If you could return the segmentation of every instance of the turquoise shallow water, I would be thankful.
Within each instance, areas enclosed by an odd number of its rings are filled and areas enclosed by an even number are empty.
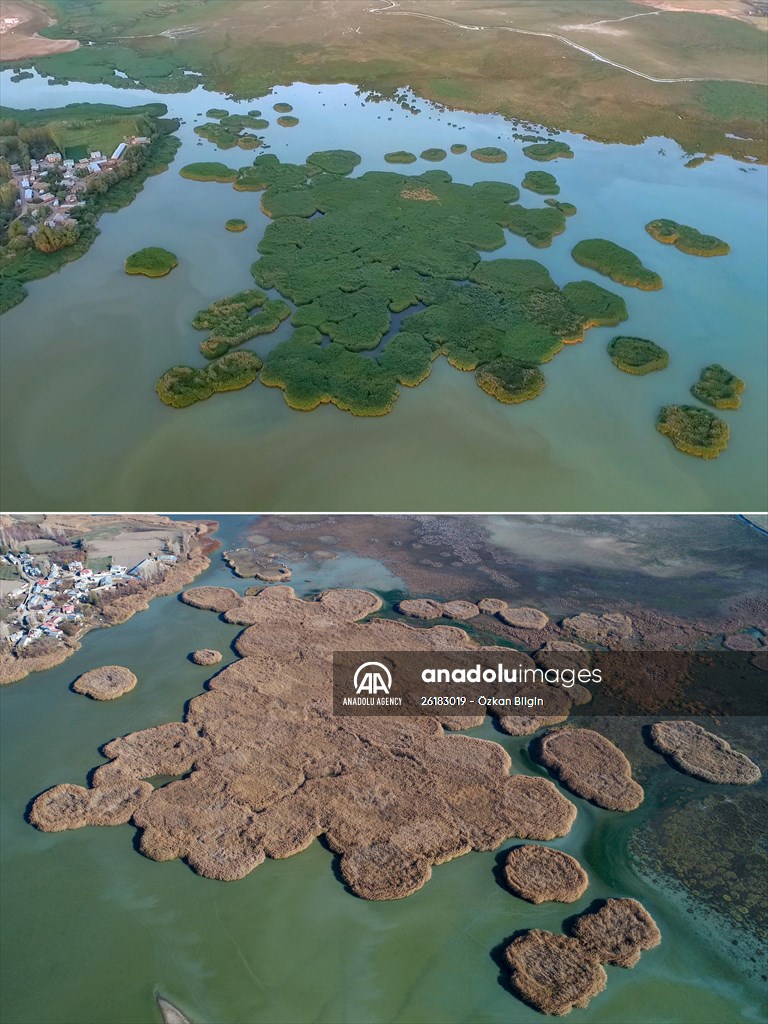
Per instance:
[[[616,329],[591,330],[583,344],[569,347],[545,367],[547,387],[539,399],[510,408],[488,398],[467,375],[438,360],[427,383],[404,392],[390,416],[359,420],[328,406],[306,415],[288,409],[279,391],[258,385],[182,410],[166,409],[154,395],[154,380],[172,364],[200,362],[192,316],[211,301],[253,284],[248,270],[268,219],[259,211],[259,195],[180,179],[177,169],[192,160],[219,159],[238,167],[253,158],[242,150],[219,151],[193,134],[194,119],[212,106],[268,111],[278,99],[291,102],[301,124],[291,130],[272,125],[265,133],[273,154],[299,162],[315,149],[351,147],[364,157],[356,173],[389,167],[383,153],[400,148],[501,145],[511,154],[507,164],[480,164],[466,154],[397,170],[447,169],[459,182],[498,178],[518,183],[536,164],[524,157],[512,125],[498,116],[436,111],[425,104],[418,117],[387,103],[364,103],[352,86],[292,86],[243,104],[201,90],[178,97],[84,85],[51,87],[37,79],[14,84],[1,75],[4,103],[20,106],[49,106],[89,99],[127,105],[159,98],[182,119],[182,147],[170,171],[150,180],[132,207],[101,219],[101,236],[86,256],[53,277],[29,284],[30,298],[2,317],[2,486],[6,508],[347,510],[761,510],[768,506],[768,423],[766,169],[719,158],[691,171],[675,143],[655,138],[640,146],[604,145],[564,134],[577,156],[547,165],[579,212],[549,249],[537,250],[513,235],[503,250],[487,255],[535,258],[548,266],[558,284],[589,277],[623,294],[631,315],[620,331],[655,339],[672,353],[668,370],[639,379],[616,371],[604,351]],[[679,453],[653,427],[662,404],[685,402],[702,366],[717,360],[748,382],[742,409],[723,414],[733,429],[728,450],[708,463]],[[578,240],[605,235],[630,248],[665,279],[662,291],[649,294],[615,284],[573,263],[569,251]],[[734,247],[728,258],[699,259],[654,242],[642,228],[655,217],[670,217],[722,236]],[[155,243],[177,252],[181,264],[168,278],[156,281],[125,277],[125,255]],[[288,324],[249,346],[263,353],[292,330]],[[251,226],[240,235],[223,231],[224,220],[241,215]],[[524,205],[542,205],[542,198],[523,190]],[[87,412],[76,401],[85,393]]]
[[[3,838],[0,880],[3,976],[1,1017],[8,1024],[148,1024],[160,1020],[152,995],[156,988],[184,1010],[195,1024],[524,1024],[544,1020],[504,989],[493,951],[519,928],[560,929],[564,919],[602,896],[621,895],[640,899],[659,924],[664,942],[630,971],[609,967],[607,990],[571,1020],[593,1024],[754,1024],[763,1019],[762,985],[710,945],[718,923],[705,913],[693,918],[675,898],[638,876],[626,852],[632,831],[652,824],[658,797],[692,785],[659,760],[645,781],[648,799],[630,815],[607,813],[571,796],[579,811],[570,835],[551,844],[578,857],[590,875],[590,888],[578,904],[532,906],[513,897],[495,880],[499,853],[473,853],[434,869],[432,880],[411,898],[390,903],[365,902],[350,895],[335,875],[333,855],[318,842],[296,857],[265,863],[240,882],[222,883],[198,877],[181,862],[155,863],[135,850],[135,831],[130,825],[43,835],[24,821],[26,801],[58,781],[84,782],[87,771],[100,762],[97,748],[114,736],[181,718],[187,700],[202,690],[209,672],[188,662],[187,653],[200,645],[220,648],[227,665],[238,628],[171,598],[160,598],[124,625],[88,634],[81,650],[62,666],[0,689],[0,735]],[[360,585],[363,567],[382,585],[400,583],[376,560],[342,556],[311,577],[305,563],[294,564],[294,584],[301,593],[326,585]],[[68,686],[79,673],[105,663],[125,664],[139,676],[139,685],[118,701],[100,704],[72,694]],[[471,733],[504,744],[518,773],[540,774],[527,754],[527,740],[504,736],[488,725]],[[246,587],[216,557],[200,583]],[[227,523],[220,537],[230,545],[244,523]]]

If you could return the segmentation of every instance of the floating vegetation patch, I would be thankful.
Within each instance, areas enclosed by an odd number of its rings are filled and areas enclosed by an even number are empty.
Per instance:
[[[178,260],[175,254],[160,247],[146,247],[131,255],[125,260],[124,268],[126,273],[130,275],[141,275],[149,277],[159,277],[168,275],[172,269],[178,265]]]
[[[206,113],[206,117],[218,120],[229,116],[229,112],[225,109],[221,108],[210,108]]]
[[[627,336],[617,336],[611,340],[607,348],[611,360],[616,367],[630,374],[641,375],[666,368],[669,361],[668,352],[651,340]]]
[[[211,181],[223,183],[235,182],[238,177],[238,172],[220,162],[199,162],[186,165],[179,172],[182,177],[198,181]]]
[[[299,120],[297,117],[290,115],[283,115],[277,118],[277,124],[282,127],[293,127],[299,124]]]
[[[291,104],[286,102],[279,102],[273,105],[273,109],[277,112],[282,114],[292,112],[293,108]]]
[[[537,366],[530,366],[513,359],[503,358],[491,362],[479,368],[476,373],[476,380],[481,389],[503,403],[515,404],[537,397],[545,388],[545,376]]]
[[[544,200],[546,205],[558,210],[560,212],[566,217],[574,216],[577,212],[577,208],[573,203],[559,201],[553,198],[548,198]]]
[[[646,231],[655,239],[664,244],[671,244],[681,251],[689,254],[708,257],[728,254],[731,250],[730,246],[724,241],[712,235],[703,234],[696,229],[687,225],[683,225],[671,220],[662,218],[652,221],[646,225]]]
[[[565,216],[557,209],[526,210],[518,205],[519,189],[509,182],[483,181],[470,185],[454,184],[449,173],[437,168],[416,176],[382,170],[349,177],[356,155],[341,150],[311,154],[305,164],[282,163],[269,153],[236,173],[235,189],[262,190],[261,207],[272,220],[259,245],[260,257],[251,270],[260,289],[275,289],[296,307],[292,315],[293,334],[266,354],[260,378],[263,384],[280,388],[291,408],[309,411],[326,402],[360,416],[382,415],[392,410],[401,386],[416,386],[428,376],[434,358],[444,354],[452,365],[466,371],[489,368],[477,378],[481,387],[504,402],[516,402],[535,397],[544,386],[539,365],[549,361],[568,342],[580,341],[589,326],[615,325],[628,318],[624,299],[589,282],[572,282],[560,290],[545,267],[531,259],[480,260],[480,251],[491,252],[505,245],[505,229],[536,236],[535,244],[546,244],[564,228]],[[216,359],[230,348],[273,328],[292,313],[287,304],[267,298],[263,291],[251,290],[221,300],[196,316],[194,326],[212,332],[200,348],[207,357]],[[400,322],[399,333],[389,339],[393,313],[400,313],[418,307]]]
[[[699,379],[691,388],[691,393],[700,401],[717,409],[735,409],[740,407],[741,401],[741,395],[745,387],[744,381],[734,375],[719,364],[713,364],[703,368]]]
[[[497,147],[481,147],[471,151],[472,158],[481,162],[494,163],[502,163],[507,161],[507,155],[506,151]]]
[[[510,217],[506,226],[513,233],[524,237],[529,244],[538,248],[542,248],[550,246],[554,236],[561,234],[565,229],[565,215],[558,209],[550,207],[528,209],[521,206],[510,207]]]
[[[589,239],[578,242],[572,251],[572,257],[578,263],[611,278],[615,282],[643,290],[659,290],[663,284],[661,277],[644,266],[639,258],[630,251],[608,240],[602,239]]]
[[[225,223],[225,227],[228,231],[235,232],[243,232],[248,226],[245,220],[238,218],[230,218]]]
[[[200,350],[206,358],[213,359],[257,336],[274,331],[280,323],[290,315],[290,307],[282,301],[269,299],[265,294],[257,289],[250,289],[214,302],[205,310],[199,311],[191,323],[196,329],[211,331],[210,336],[200,344]],[[257,309],[261,310],[257,315],[253,312]]]
[[[421,158],[428,161],[437,162],[444,160],[446,158],[447,154],[445,150],[440,148],[428,148],[421,152]]]
[[[452,154],[456,155],[460,155],[466,153],[467,147],[465,144],[458,143],[451,145],[450,150]]]
[[[228,353],[201,368],[194,368],[186,366],[177,366],[170,369],[156,383],[156,392],[164,403],[175,408],[183,408],[209,398],[215,393],[242,389],[255,380],[263,362],[253,353],[246,351]]]
[[[727,423],[707,410],[687,405],[672,405],[662,408],[657,419],[657,429],[669,438],[679,451],[706,459],[716,458],[726,448],[730,431]]]
[[[406,151],[397,151],[385,154],[384,159],[387,163],[394,164],[410,164],[415,162],[417,158],[413,153]]]
[[[361,157],[355,152],[348,150],[329,150],[315,152],[309,155],[307,163],[326,172],[339,175],[348,175],[361,163]]]
[[[702,165],[706,162],[711,162],[713,158],[710,156],[700,156],[698,157],[694,157],[688,160],[684,165],[687,168],[693,169]]]
[[[554,140],[546,140],[548,141],[536,143],[523,147],[523,153],[531,159],[538,161],[545,162],[561,158],[573,158],[573,152],[567,144]]]
[[[235,114],[230,115],[215,108],[216,115],[208,111],[207,116],[220,118],[219,122],[209,122],[194,128],[195,133],[213,143],[221,149],[230,149],[236,146],[245,149],[253,149],[262,146],[264,139],[246,131],[246,129],[259,130],[266,129],[269,125],[268,121],[253,115],[259,112],[254,112],[244,115]]]
[[[522,182],[522,187],[543,195],[552,196],[559,194],[560,189],[554,176],[548,172],[540,171],[528,171]]]

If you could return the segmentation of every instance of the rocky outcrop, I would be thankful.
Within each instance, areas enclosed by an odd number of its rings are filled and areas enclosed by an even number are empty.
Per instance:
[[[621,750],[607,738],[592,730],[581,728],[563,728],[551,731],[536,744],[534,754],[566,787],[579,796],[607,809],[625,811],[633,810],[642,802],[644,795],[643,788],[632,779],[631,765]]]
[[[111,760],[94,771],[91,790],[61,785],[39,796],[33,806],[33,823],[50,831],[95,823],[81,801],[118,800],[132,786],[131,802],[121,812],[141,830],[140,850],[157,861],[182,857],[200,874],[225,881],[243,877],[268,857],[291,857],[322,835],[340,858],[340,871],[350,888],[363,898],[388,899],[404,897],[427,881],[432,866],[472,850],[492,850],[509,838],[548,840],[569,832],[576,810],[547,779],[510,775],[511,759],[499,744],[464,736],[448,736],[436,718],[341,718],[332,715],[332,657],[335,650],[476,650],[478,645],[461,629],[443,625],[422,629],[388,619],[362,620],[382,605],[379,596],[360,590],[328,591],[312,600],[300,600],[290,587],[272,586],[223,613],[225,619],[247,625],[234,644],[240,659],[214,676],[207,691],[189,702],[185,722],[168,723],[111,741],[102,752]],[[156,775],[185,776],[153,791],[145,780]],[[220,592],[201,598],[216,609],[222,606]],[[71,811],[67,792],[79,792],[78,814]]]
[[[761,769],[744,754],[733,749],[727,741],[708,731],[698,724],[688,721],[656,722],[651,728],[651,740],[656,749],[667,756],[680,771],[710,783],[746,785],[758,782],[761,778]]]
[[[534,929],[516,938],[506,949],[504,955],[510,974],[510,982],[514,990],[522,1000],[541,1012],[552,1015],[565,1015],[575,1007],[585,1008],[593,997],[603,991],[607,982],[606,972],[598,961],[587,953],[581,943],[570,937],[542,930]]]
[[[94,699],[103,701],[116,699],[133,689],[137,682],[136,676],[127,668],[120,666],[105,666],[89,671],[77,678],[72,685],[72,689],[77,693],[86,695]]]
[[[484,598],[478,602],[478,607],[480,612],[491,615],[495,615],[507,608],[507,602],[500,599],[492,598]]]
[[[619,641],[629,638],[633,632],[633,624],[629,616],[619,613],[607,613],[600,615],[588,613],[581,613],[575,616],[564,619],[562,623],[563,629],[584,641],[603,646],[609,646]]]
[[[193,663],[199,666],[211,666],[222,661],[222,654],[218,650],[208,649],[199,649],[192,653],[190,658]]]
[[[195,608],[213,611],[219,613],[223,613],[238,607],[243,599],[233,589],[213,586],[205,586],[190,589],[179,595],[182,602]]]
[[[504,875],[508,888],[517,896],[536,905],[549,900],[570,903],[577,901],[585,892],[588,885],[588,876],[576,859],[562,851],[532,844],[516,847],[509,851],[504,866]]]
[[[497,613],[499,619],[506,624],[517,628],[528,629],[543,629],[547,626],[549,619],[545,613],[537,609],[528,607],[518,607],[514,608],[506,607]]]
[[[572,936],[578,940],[587,951],[603,964],[611,964],[628,968],[633,967],[638,961],[643,951],[659,945],[662,935],[653,919],[639,902],[633,899],[622,899],[610,898],[597,911],[584,913],[575,919],[570,929]]]

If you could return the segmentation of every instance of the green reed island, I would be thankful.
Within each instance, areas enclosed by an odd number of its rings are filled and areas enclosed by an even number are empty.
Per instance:
[[[290,317],[294,332],[265,355],[260,380],[265,385],[281,388],[290,407],[308,411],[326,402],[357,415],[383,415],[391,410],[402,386],[416,386],[428,376],[434,358],[443,354],[455,368],[470,371],[489,367],[477,380],[482,389],[508,403],[535,397],[544,386],[539,364],[549,361],[566,343],[580,341],[588,327],[617,324],[628,318],[623,299],[590,282],[572,282],[559,289],[545,268],[531,259],[480,260],[480,250],[490,252],[505,245],[505,228],[540,246],[565,229],[565,215],[552,207],[528,210],[518,205],[519,189],[507,181],[456,185],[447,171],[436,169],[417,175],[379,171],[348,177],[360,159],[348,150],[314,152],[303,165],[283,163],[272,153],[260,156],[239,172],[218,166],[214,174],[240,191],[261,191],[261,207],[272,220],[258,247],[260,257],[250,270],[261,289],[276,289],[288,302],[270,299],[257,288],[217,301],[194,318],[194,327],[212,332],[201,344],[202,355],[213,360]],[[157,385],[160,398],[179,403],[168,382],[182,378],[185,405],[213,393],[205,378],[193,378],[189,367],[173,368]],[[397,333],[390,338],[392,314],[423,306],[403,320]],[[187,177],[200,175],[199,164],[181,171]]]
[[[543,372],[536,366],[530,366],[513,359],[500,358],[479,368],[476,373],[476,380],[481,389],[503,403],[516,404],[536,397],[543,391],[546,382]]]
[[[410,164],[416,162],[416,155],[407,151],[396,151],[385,154],[384,159],[387,163],[394,164]]]
[[[293,127],[299,124],[299,119],[292,115],[282,115],[277,118],[277,124],[282,127]]]
[[[745,388],[744,381],[734,375],[719,364],[711,364],[703,369],[699,379],[691,388],[691,393],[700,401],[717,409],[738,409],[741,404],[741,395]]]
[[[240,218],[230,218],[225,223],[226,230],[233,232],[243,232],[248,226],[246,221]]]
[[[547,140],[547,141],[531,144],[523,148],[523,153],[531,159],[542,162],[546,162],[560,158],[573,158],[573,152],[567,144],[554,140]]]
[[[352,150],[335,149],[337,150],[318,151],[311,153],[307,159],[307,163],[314,167],[331,174],[342,175],[350,174],[361,162],[361,157]]]
[[[288,113],[292,112],[293,107],[290,103],[284,102],[279,102],[273,105],[273,110],[281,114]]]
[[[451,145],[450,150],[452,154],[456,155],[460,155],[466,153],[468,147],[465,144],[458,143]]]
[[[201,344],[199,349],[206,358],[213,359],[259,335],[273,332],[291,313],[290,307],[284,302],[270,299],[258,289],[250,289],[214,302],[206,309],[198,312],[192,322],[194,328],[212,332]],[[260,312],[254,313],[257,308]]]
[[[252,149],[257,148],[263,144],[263,138],[253,134],[253,130],[262,130],[269,127],[269,122],[259,116],[260,111],[254,111],[247,114],[229,114],[214,107],[215,113],[209,110],[206,116],[216,118],[218,122],[212,121],[194,128],[195,133],[213,143],[220,149],[230,149],[236,146],[245,149]]]
[[[707,410],[687,405],[673,405],[662,408],[657,419],[657,430],[668,437],[678,450],[687,454],[707,459],[715,458],[726,449],[730,431],[727,423]]]
[[[549,196],[553,196],[559,194],[560,188],[554,176],[548,172],[542,171],[530,171],[526,173],[522,182],[522,187],[542,195]]]
[[[428,148],[421,152],[421,159],[434,162],[438,162],[444,160],[447,156],[446,150],[439,148]]]
[[[130,275],[141,275],[154,278],[168,275],[178,264],[178,259],[174,253],[159,247],[146,247],[127,257],[124,267],[126,273]]]
[[[627,373],[638,375],[643,375],[666,368],[669,362],[669,355],[667,351],[651,340],[628,336],[617,336],[612,339],[607,348],[608,353],[614,365],[619,369]]]
[[[242,389],[253,382],[262,366],[262,360],[253,353],[246,351],[228,353],[212,361],[204,368],[194,368],[183,366],[174,367],[163,375],[156,384],[157,394],[165,404],[177,408],[182,408],[209,398],[215,393]]]
[[[553,198],[546,198],[544,201],[546,205],[551,207],[561,212],[564,216],[569,217],[575,215],[577,212],[577,208],[573,203],[559,201]]]
[[[179,172],[182,177],[198,181],[227,183],[237,181],[238,172],[219,162],[197,162],[186,165]]]
[[[639,258],[630,251],[608,240],[602,239],[589,239],[579,242],[573,249],[571,255],[576,262],[609,277],[617,283],[647,291],[660,289],[663,284],[661,277],[644,266]]]
[[[690,226],[680,224],[672,220],[662,218],[649,222],[646,226],[646,231],[655,239],[664,244],[673,245],[681,251],[688,254],[706,257],[726,255],[731,251],[729,244],[715,236],[704,234]]]
[[[507,161],[507,155],[506,151],[497,147],[481,147],[471,151],[472,158],[481,162],[492,163],[502,163]]]

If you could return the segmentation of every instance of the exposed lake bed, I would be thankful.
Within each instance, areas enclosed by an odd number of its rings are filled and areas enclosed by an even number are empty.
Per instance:
[[[183,118],[180,152],[168,172],[151,179],[129,209],[100,218],[100,235],[89,253],[51,278],[29,284],[30,298],[4,316],[4,492],[11,507],[44,507],[55,494],[58,508],[92,507],[96,487],[101,507],[180,507],[377,509],[704,509],[765,507],[768,482],[754,467],[765,463],[765,401],[768,379],[761,357],[765,334],[765,260],[757,240],[763,232],[765,169],[719,157],[691,171],[674,143],[651,139],[640,147],[606,146],[565,134],[576,158],[553,163],[562,197],[580,210],[549,249],[534,250],[514,235],[491,258],[535,259],[546,266],[559,288],[573,280],[606,280],[574,263],[569,252],[579,240],[606,235],[661,274],[666,287],[651,294],[611,284],[628,306],[627,334],[651,339],[671,354],[668,369],[641,379],[617,373],[604,349],[617,330],[599,327],[546,366],[546,387],[536,400],[504,407],[483,393],[468,373],[456,373],[440,357],[419,389],[405,388],[390,415],[366,422],[325,406],[307,415],[287,408],[279,391],[253,385],[179,411],[163,408],[152,384],[172,364],[195,365],[198,342],[190,322],[200,309],[253,283],[248,270],[269,221],[259,209],[259,194],[238,193],[225,186],[182,180],[177,170],[202,154],[238,166],[249,158],[222,152],[192,131],[212,106],[244,114],[260,101],[236,102],[198,90],[164,97],[171,115]],[[295,85],[272,93],[291,104],[302,122],[290,131],[271,126],[265,133],[269,152],[298,164],[312,151],[348,145],[363,157],[353,175],[390,168],[383,154],[399,145],[421,153],[425,142],[449,152],[460,128],[474,149],[498,141],[511,156],[504,164],[479,163],[454,152],[439,163],[457,182],[522,180],[528,161],[503,118],[424,108],[418,117],[396,105],[366,103],[352,87]],[[684,456],[653,429],[660,406],[685,400],[704,365],[720,362],[747,384],[741,409],[723,414],[731,429],[727,451],[706,462]],[[697,259],[650,239],[643,226],[662,215],[726,238],[734,251],[720,260]],[[71,101],[115,101],[115,91],[102,86],[51,86],[34,79],[8,85],[6,95],[15,106],[61,105]],[[121,266],[133,251],[158,242],[178,255],[179,267],[159,282],[125,278]],[[100,431],[83,431],[69,408],[85,363]],[[87,458],[95,473],[87,485],[47,441],[49,417],[57,417],[57,443]],[[260,359],[292,333],[288,323],[248,345]],[[221,223],[238,215],[252,227],[239,235],[221,231]],[[143,90],[121,90],[128,105],[154,97]],[[340,109],[344,116],[329,129],[329,116]],[[423,159],[408,174],[436,166]],[[25,421],[24,444],[12,424]],[[57,310],[56,330],[51,329],[49,309]],[[166,472],[170,451],[177,471]],[[624,472],[632,450],[632,475]],[[46,376],[32,370],[44,361]]]

